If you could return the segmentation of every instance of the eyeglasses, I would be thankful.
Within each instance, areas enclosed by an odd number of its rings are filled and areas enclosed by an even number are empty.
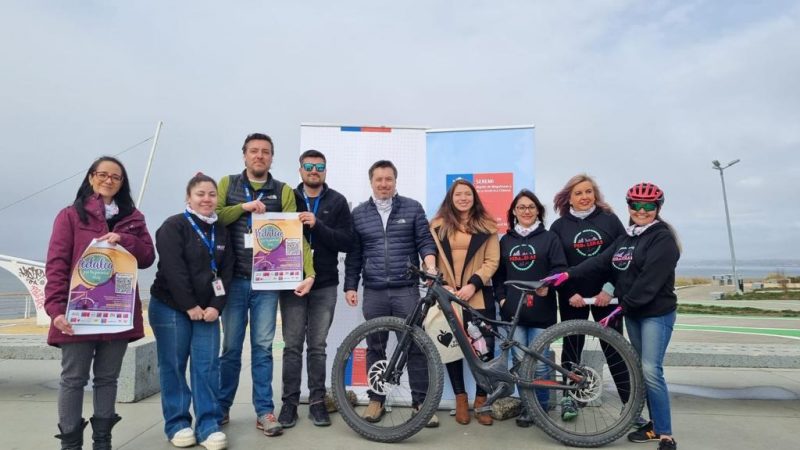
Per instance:
[[[628,202],[629,209],[636,211],[643,210],[647,212],[655,211],[657,208],[657,204],[653,202]]]
[[[326,168],[326,164],[324,163],[304,163],[303,162],[302,167],[306,172],[311,172],[315,167],[317,172],[324,172]]]
[[[517,205],[514,209],[518,212],[532,212],[537,210],[537,207],[534,205]]]
[[[119,183],[123,180],[122,176],[115,174],[110,174],[106,172],[94,172],[93,175],[95,177],[101,182],[105,182],[109,177],[114,184]]]

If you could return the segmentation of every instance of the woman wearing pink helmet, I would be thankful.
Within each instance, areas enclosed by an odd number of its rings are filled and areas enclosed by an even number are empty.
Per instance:
[[[651,421],[644,427],[629,434],[628,439],[633,442],[659,441],[659,450],[677,449],[677,445],[672,436],[669,394],[663,372],[663,361],[676,318],[677,298],[674,292],[675,270],[680,254],[680,246],[674,230],[659,215],[664,202],[664,192],[653,183],[641,182],[628,189],[626,197],[630,219],[625,234],[617,238],[613,244],[599,255],[571,268],[567,272],[549,277],[558,285],[569,279],[603,275],[612,280],[625,321],[629,339],[641,357],[646,388],[647,403]]]

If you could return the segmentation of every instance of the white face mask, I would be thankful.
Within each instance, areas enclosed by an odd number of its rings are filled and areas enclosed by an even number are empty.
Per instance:
[[[218,219],[216,212],[212,213],[212,215],[210,216],[206,216],[202,215],[195,211],[189,206],[187,204],[186,209],[186,211],[191,214],[195,215],[197,217],[202,221],[210,225],[215,223]]]
[[[520,235],[524,237],[536,230],[540,226],[541,222],[537,220],[529,227],[524,227],[518,223],[514,227],[515,232]]]
[[[580,219],[584,219],[590,215],[595,211],[596,207],[596,205],[592,205],[589,209],[582,211],[578,211],[571,207],[570,206],[570,211],[571,215]]]
[[[634,224],[626,227],[626,232],[630,237],[638,236],[645,232],[648,228],[659,222],[658,220],[655,220],[647,225],[641,226]]]

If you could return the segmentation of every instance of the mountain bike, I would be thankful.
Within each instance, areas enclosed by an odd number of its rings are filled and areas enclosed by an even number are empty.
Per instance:
[[[534,300],[533,291],[548,284],[544,282],[506,281],[506,285],[518,288],[522,296],[510,323],[484,316],[444,287],[441,275],[431,275],[409,264],[409,273],[426,284],[427,291],[407,318],[381,317],[366,321],[354,329],[344,340],[336,353],[331,376],[333,395],[343,419],[354,430],[367,439],[380,442],[399,442],[412,436],[424,428],[439,406],[443,389],[443,365],[436,347],[421,325],[430,308],[438,304],[477,384],[489,393],[485,405],[475,412],[489,412],[495,400],[513,395],[516,387],[524,405],[533,417],[535,424],[551,437],[567,445],[578,447],[598,447],[617,440],[626,433],[640,416],[644,402],[644,384],[640,361],[634,348],[621,334],[600,324],[584,320],[565,321],[548,328],[527,348],[512,338],[523,308]],[[487,362],[481,359],[454,310],[453,302],[470,311],[473,323],[486,335],[494,335],[499,343],[499,355]],[[582,349],[576,348],[577,361],[564,365],[555,360],[553,349],[582,340]],[[562,399],[572,399],[579,407],[579,416],[570,421],[562,420],[559,408]],[[378,420],[361,417],[368,400],[383,402],[383,414]],[[509,353],[514,346],[525,353],[521,362],[509,364]],[[613,383],[611,373],[627,372],[627,383]],[[548,402],[537,400],[536,392],[544,388],[550,393]],[[556,376],[536,377],[537,365],[550,371]],[[616,361],[613,372],[607,364],[610,360]],[[580,339],[564,339],[573,335]]]

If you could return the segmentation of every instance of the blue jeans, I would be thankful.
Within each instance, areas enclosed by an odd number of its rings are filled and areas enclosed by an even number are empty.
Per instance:
[[[368,320],[379,317],[389,316],[398,317],[404,319],[411,313],[420,297],[419,288],[415,285],[411,286],[385,289],[377,289],[365,288],[363,292],[363,302],[362,311],[364,318]],[[407,365],[407,370],[412,399],[412,406],[416,407],[422,404],[425,400],[428,387],[428,370],[425,356],[416,345],[411,345],[409,351]],[[377,332],[367,337],[367,368],[371,367],[378,361],[387,359],[386,348],[389,337],[388,332]],[[383,402],[386,397],[370,390],[368,394],[371,400]]]
[[[165,422],[164,430],[169,440],[177,431],[191,426],[192,418],[189,412],[190,402],[193,406],[196,420],[195,430],[198,441],[203,441],[212,433],[219,431],[218,421],[223,417],[216,398],[217,382],[219,375],[219,356],[220,337],[219,322],[192,321],[186,313],[172,308],[152,296],[148,310],[150,325],[154,332],[156,340],[160,380],[162,409]],[[187,384],[186,377],[187,361],[191,359],[190,373],[191,391]]]
[[[304,343],[307,348],[306,353],[309,395],[309,403],[312,404],[324,401],[325,394],[327,337],[334,315],[337,298],[337,285],[312,290],[303,297],[298,297],[291,290],[281,293],[280,305],[283,335],[285,346],[283,351],[282,398],[283,403],[299,405],[301,388],[302,358]]]
[[[654,424],[654,432],[659,435],[672,435],[671,415],[669,394],[663,371],[663,363],[666,350],[670,341],[677,313],[674,311],[668,314],[656,317],[638,318],[625,317],[626,328],[630,341],[639,354],[641,359],[646,390],[647,403],[650,417]]]
[[[545,329],[528,327],[518,325],[513,334],[513,339],[524,346],[529,347],[538,336],[545,331]],[[546,389],[535,389],[535,394],[540,404],[545,411],[547,410],[550,396],[550,390]],[[551,368],[542,362],[537,362],[535,373],[535,379],[545,379],[549,378]],[[517,347],[512,347],[512,355],[516,363],[522,361],[526,354]],[[547,347],[543,353],[545,354],[549,353],[549,347]]]
[[[227,412],[233,403],[239,382],[243,344],[249,316],[250,326],[251,361],[251,370],[253,386],[252,400],[257,417],[274,411],[272,386],[273,366],[272,345],[275,332],[278,297],[278,291],[266,291],[252,290],[250,280],[234,277],[230,285],[226,304],[221,317],[223,330],[222,351],[220,358],[220,370],[218,400],[223,411]]]

